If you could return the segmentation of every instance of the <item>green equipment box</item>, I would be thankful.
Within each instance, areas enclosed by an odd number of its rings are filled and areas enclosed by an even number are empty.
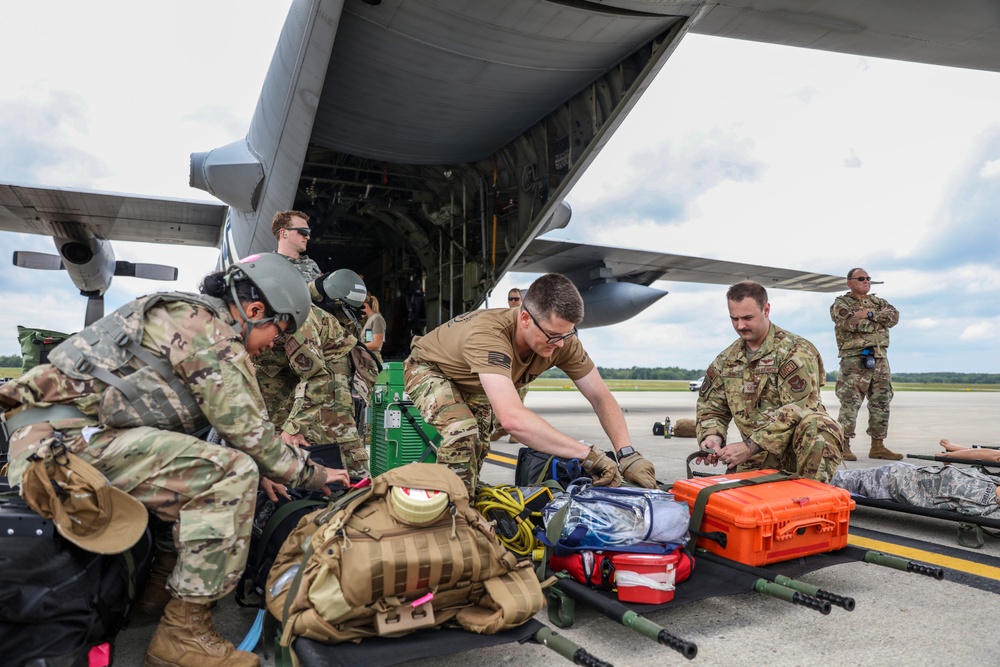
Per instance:
[[[371,435],[370,454],[371,473],[374,477],[389,470],[415,461],[432,463],[436,461],[435,449],[440,439],[435,427],[426,424],[404,390],[402,362],[389,361],[385,363],[373,389],[369,413],[369,431]]]

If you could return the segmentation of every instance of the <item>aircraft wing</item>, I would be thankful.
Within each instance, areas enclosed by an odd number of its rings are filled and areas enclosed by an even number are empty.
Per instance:
[[[0,231],[30,233],[71,239],[96,238],[107,240],[163,243],[214,247],[220,245],[227,209],[225,205],[187,200],[158,198],[47,187],[0,184]]]
[[[836,292],[845,290],[845,277],[698,257],[653,252],[642,250],[600,246],[551,240],[536,239],[531,241],[512,267],[512,271],[536,273],[558,272],[569,276],[576,284],[584,286],[595,281],[607,281],[648,286],[658,280],[730,285],[741,280],[753,280],[769,288],[822,292]]]

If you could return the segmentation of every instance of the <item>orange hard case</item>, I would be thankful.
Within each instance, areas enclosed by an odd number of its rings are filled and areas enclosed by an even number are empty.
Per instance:
[[[758,566],[840,549],[847,545],[850,513],[856,505],[846,490],[808,479],[789,479],[747,486],[740,486],[715,492],[708,497],[700,532],[722,531],[726,536],[726,546],[704,537],[697,538],[697,546],[723,557],[749,565]],[[762,470],[676,481],[671,491],[678,500],[687,501],[693,512],[696,496],[704,488],[725,482],[774,474],[775,470]]]

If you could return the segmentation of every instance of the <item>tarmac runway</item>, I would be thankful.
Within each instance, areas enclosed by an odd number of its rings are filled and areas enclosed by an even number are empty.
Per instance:
[[[948,568],[943,581],[859,562],[837,565],[802,576],[801,580],[857,600],[853,613],[836,607],[826,616],[752,591],[680,605],[649,614],[648,618],[677,636],[697,644],[699,653],[690,663],[707,667],[766,664],[770,667],[902,665],[957,666],[1000,664],[1000,641],[995,633],[1000,589],[1000,538],[987,536],[984,548],[961,547],[956,540],[956,523],[860,506],[852,513],[849,543]],[[888,447],[903,454],[932,454],[941,451],[937,443],[943,436],[959,444],[999,444],[1000,393],[948,392],[898,392],[893,400]],[[626,416],[634,446],[653,462],[661,482],[685,478],[685,457],[697,448],[693,439],[653,436],[653,422],[694,416],[697,394],[685,392],[623,392],[616,394]],[[620,667],[689,663],[683,657],[578,603],[573,627],[558,631],[600,658]],[[526,404],[563,432],[599,445],[609,444],[584,398],[576,392],[535,391],[527,393]],[[544,646],[530,643],[504,645],[407,663],[424,667],[570,664]],[[226,598],[214,613],[219,631],[238,644],[252,624],[254,613]],[[115,665],[138,665],[155,626],[151,624],[132,627],[118,637],[115,653]],[[519,446],[504,439],[493,444],[497,464],[487,466],[482,478],[490,484],[512,483],[513,471],[503,463],[514,459]],[[885,463],[867,459],[867,438],[861,436],[852,445],[860,461],[845,464],[848,468],[869,467]],[[823,393],[827,405],[834,414],[839,404],[832,391]],[[867,409],[863,407],[858,419],[859,427],[867,422]],[[536,619],[550,625],[544,609]],[[262,665],[274,665],[273,658],[264,658]]]

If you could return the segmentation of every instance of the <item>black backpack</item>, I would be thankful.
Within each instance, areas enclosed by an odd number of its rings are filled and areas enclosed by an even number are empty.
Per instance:
[[[0,662],[15,667],[86,667],[90,648],[111,640],[125,626],[129,608],[144,586],[152,555],[152,537],[148,528],[138,543],[127,552],[111,556],[87,552],[61,537],[51,522],[37,514],[6,486],[6,479],[0,479],[0,547]]]
[[[564,489],[576,479],[589,476],[582,470],[581,461],[577,459],[569,459],[548,454],[526,447],[521,447],[518,452],[515,474],[515,486],[524,487],[531,487],[544,484],[548,480],[553,480]]]
[[[246,568],[236,588],[235,600],[239,606],[265,608],[265,588],[270,569],[281,547],[301,517],[328,503],[321,492],[289,489],[290,500],[280,497],[277,502],[272,502],[263,490],[258,490]],[[334,443],[302,447],[310,452],[310,457],[321,464],[333,468],[343,468],[339,446]]]

